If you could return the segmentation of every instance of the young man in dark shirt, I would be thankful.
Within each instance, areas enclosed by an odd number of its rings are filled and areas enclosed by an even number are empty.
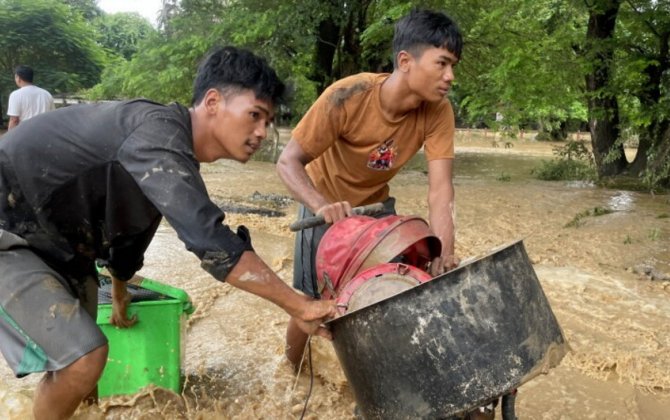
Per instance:
[[[241,226],[234,233],[224,222],[225,214],[209,199],[198,165],[223,158],[246,162],[259,147],[274,116],[274,107],[281,99],[285,87],[264,60],[247,51],[225,46],[212,52],[198,68],[191,109],[178,104],[166,106],[142,100],[70,107],[37,116],[4,136],[0,146],[0,350],[17,377],[36,372],[47,372],[35,391],[34,408],[35,418],[68,418],[95,387],[106,363],[108,345],[94,318],[97,305],[96,261],[102,261],[118,284],[131,278],[142,266],[143,256],[163,216],[171,224],[188,249],[200,258],[202,267],[217,279],[272,301],[298,320],[305,333],[330,336],[320,323],[335,314],[333,302],[314,301],[291,290],[253,251],[248,230]],[[117,314],[119,323],[127,323],[124,309]],[[126,297],[115,295],[114,302],[118,305]]]

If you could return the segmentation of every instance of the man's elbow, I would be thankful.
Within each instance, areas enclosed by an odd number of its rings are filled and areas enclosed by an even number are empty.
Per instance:
[[[276,164],[276,170],[281,179],[285,181],[289,179],[296,169],[304,166],[296,156],[290,153],[283,152],[279,157]]]
[[[8,130],[11,129],[12,129],[19,125],[20,121],[20,118],[15,116],[11,116],[9,119]]]
[[[283,154],[279,156],[279,157],[276,164],[276,171],[280,178],[280,179],[285,180],[287,175],[288,169],[288,164],[287,159]]]

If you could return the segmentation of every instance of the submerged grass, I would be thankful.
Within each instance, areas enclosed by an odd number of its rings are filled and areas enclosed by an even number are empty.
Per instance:
[[[569,222],[565,226],[566,228],[571,227],[579,227],[585,224],[585,218],[590,217],[595,217],[605,215],[613,212],[613,210],[601,207],[595,207],[592,209],[588,209],[583,211],[579,213]]]

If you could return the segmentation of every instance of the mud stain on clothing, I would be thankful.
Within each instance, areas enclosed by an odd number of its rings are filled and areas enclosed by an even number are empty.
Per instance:
[[[72,304],[58,303],[50,306],[49,310],[49,314],[51,318],[63,318],[69,321],[77,311],[80,305],[76,304]]]
[[[370,88],[371,84],[369,83],[359,83],[351,86],[347,88],[336,89],[329,98],[330,102],[336,107],[340,107],[351,97]]]

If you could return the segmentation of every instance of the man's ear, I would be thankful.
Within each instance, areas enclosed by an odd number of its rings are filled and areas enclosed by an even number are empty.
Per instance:
[[[413,56],[408,52],[404,50],[403,50],[398,53],[397,57],[398,69],[403,72],[407,72],[409,70],[409,66],[412,60],[413,60]]]
[[[219,102],[221,101],[222,97],[220,91],[214,88],[210,88],[205,94],[203,101],[208,114],[216,114],[219,106]]]

